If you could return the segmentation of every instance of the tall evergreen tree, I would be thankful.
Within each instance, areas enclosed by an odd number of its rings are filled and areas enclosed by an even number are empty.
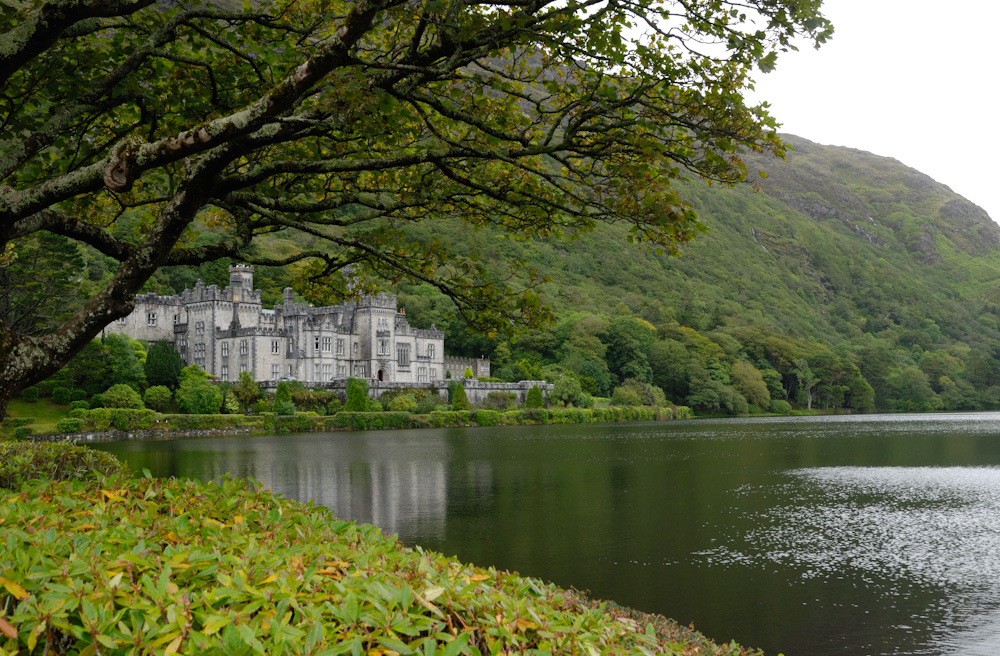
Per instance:
[[[152,345],[147,353],[144,369],[148,385],[153,386],[161,385],[173,390],[178,387],[180,374],[183,364],[180,354],[166,340],[160,340]]]

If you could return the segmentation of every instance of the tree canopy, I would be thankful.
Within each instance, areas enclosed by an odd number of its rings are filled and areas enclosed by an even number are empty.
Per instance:
[[[816,0],[681,1],[677,0],[531,0],[511,4],[453,0],[390,0],[204,4],[145,0],[37,0],[0,5],[0,253],[10,263],[43,232],[71,240],[111,263],[108,274],[92,295],[43,335],[0,323],[0,404],[15,390],[52,373],[112,320],[131,312],[136,294],[161,266],[204,263],[223,257],[260,265],[295,265],[301,290],[316,298],[369,291],[381,281],[422,280],[446,292],[469,322],[487,331],[539,322],[548,317],[530,283],[519,288],[478,262],[475,253],[451,254],[437,240],[406,240],[406,225],[454,217],[474,226],[497,225],[516,238],[573,234],[603,222],[625,223],[633,239],[670,252],[700,229],[696,215],[670,184],[687,175],[730,184],[746,177],[741,148],[782,153],[773,118],[743,100],[755,70],[770,70],[780,52],[802,39],[819,45],[833,33]],[[353,282],[337,273],[353,265]]]

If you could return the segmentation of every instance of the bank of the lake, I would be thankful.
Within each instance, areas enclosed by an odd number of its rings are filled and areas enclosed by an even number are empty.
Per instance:
[[[602,408],[525,408],[503,412],[486,409],[459,411],[439,411],[426,414],[415,414],[407,412],[342,412],[328,416],[299,412],[289,415],[266,413],[251,416],[235,414],[215,415],[163,414],[148,410],[115,408],[77,409],[55,423],[55,431],[34,435],[31,429],[31,418],[15,417],[5,419],[1,427],[12,436],[47,441],[58,440],[100,441],[158,439],[234,434],[403,429],[456,427],[640,422],[645,421],[664,421],[692,418],[691,410],[685,406],[649,407],[611,407]]]
[[[732,644],[718,645],[664,617],[637,612],[506,571],[471,566],[418,547],[409,549],[373,526],[334,518],[328,510],[286,499],[245,480],[227,479],[218,484],[186,480],[130,477],[119,473],[100,475],[65,464],[61,468],[85,479],[18,482],[16,489],[0,490],[0,522],[6,534],[0,548],[0,654],[70,652],[113,655],[137,652],[311,654],[487,654],[535,652],[558,654],[711,654],[729,656],[759,654]],[[46,448],[48,460],[78,461],[86,449],[71,446],[0,443],[7,463]]]

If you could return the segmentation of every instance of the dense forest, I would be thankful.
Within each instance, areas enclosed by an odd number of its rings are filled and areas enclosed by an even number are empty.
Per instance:
[[[439,240],[488,264],[514,257],[546,277],[538,292],[555,313],[554,324],[519,335],[489,338],[468,332],[447,298],[430,285],[402,283],[395,290],[413,325],[443,327],[449,354],[491,357],[494,377],[509,380],[545,378],[555,382],[565,402],[618,393],[621,400],[655,400],[661,389],[668,400],[707,412],[787,411],[789,404],[806,408],[900,411],[1000,409],[1000,229],[981,209],[898,161],[851,149],[822,146],[786,135],[792,149],[786,161],[747,158],[749,169],[766,171],[766,176],[736,188],[687,183],[685,190],[708,229],[674,258],[628,242],[625,227],[604,226],[577,239],[511,240],[488,228],[473,231],[460,221],[410,227],[412,240]],[[37,331],[56,320],[108,273],[109,262],[63,239],[44,235],[22,245],[18,259],[0,268],[0,308],[9,319],[37,322]],[[145,290],[175,294],[201,278],[210,284],[227,280],[228,259],[200,266],[162,268]],[[258,267],[255,276],[267,304],[278,302],[283,287],[296,284],[301,271]]]

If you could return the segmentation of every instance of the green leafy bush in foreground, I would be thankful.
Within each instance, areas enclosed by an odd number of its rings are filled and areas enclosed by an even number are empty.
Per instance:
[[[124,474],[128,472],[128,468],[109,453],[83,448],[67,443],[38,443],[9,441],[0,443],[0,488],[15,489],[25,482],[33,479],[62,480],[73,480],[102,477],[113,474]],[[0,557],[0,563],[10,562]]]
[[[0,656],[52,653],[108,656],[130,654],[311,654],[488,654],[508,653],[617,654],[746,654],[738,645],[717,646],[665,619],[601,606],[574,593],[506,572],[471,567],[434,553],[405,548],[373,527],[337,520],[328,511],[282,499],[246,481],[226,480],[217,485],[185,480],[131,479],[120,475],[101,480],[35,482],[0,496],[0,564],[0,610],[3,614]]]

